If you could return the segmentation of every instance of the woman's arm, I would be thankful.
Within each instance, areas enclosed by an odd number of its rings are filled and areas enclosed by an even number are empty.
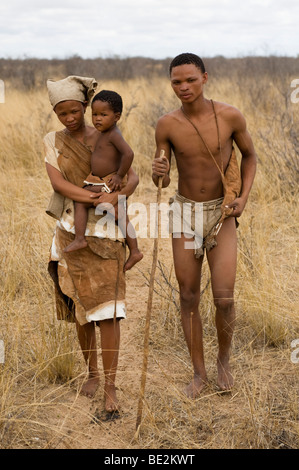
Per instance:
[[[64,179],[62,173],[51,165],[46,162],[46,169],[53,188],[57,192],[63,196],[67,197],[77,202],[89,203],[93,204],[93,198],[98,196],[96,195],[94,196],[95,193],[92,193],[71,183]]]

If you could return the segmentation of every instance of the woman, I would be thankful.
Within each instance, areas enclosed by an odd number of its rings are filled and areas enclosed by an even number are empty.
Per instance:
[[[95,325],[100,326],[102,356],[105,379],[104,391],[106,412],[115,412],[118,408],[115,385],[115,378],[118,361],[120,338],[119,320],[125,317],[125,281],[123,269],[125,258],[125,245],[122,237],[116,228],[115,222],[106,224],[100,223],[108,216],[96,215],[95,210],[90,208],[86,234],[89,246],[75,252],[65,253],[64,249],[74,238],[74,214],[73,201],[89,203],[94,200],[94,206],[100,208],[99,204],[109,203],[116,207],[119,194],[126,198],[133,193],[138,183],[138,177],[132,169],[128,170],[128,183],[121,191],[109,194],[99,193],[95,194],[83,189],[85,177],[90,173],[90,158],[99,134],[95,128],[86,125],[84,117],[87,106],[94,93],[97,83],[93,78],[71,76],[58,81],[47,80],[47,84],[50,101],[56,115],[65,128],[59,132],[51,132],[44,137],[46,169],[54,190],[54,194],[47,212],[58,220],[51,248],[49,271],[55,283],[57,315],[59,319],[75,321],[80,345],[88,368],[88,377],[82,387],[81,393],[92,398],[97,390],[99,379]]]

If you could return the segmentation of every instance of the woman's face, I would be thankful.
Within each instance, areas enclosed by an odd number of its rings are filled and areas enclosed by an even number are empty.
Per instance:
[[[59,120],[66,128],[70,132],[74,132],[80,130],[84,124],[84,117],[86,106],[81,102],[73,100],[69,100],[61,102],[56,105],[54,110]]]

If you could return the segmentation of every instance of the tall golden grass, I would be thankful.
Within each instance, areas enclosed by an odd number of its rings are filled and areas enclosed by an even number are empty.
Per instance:
[[[150,240],[140,240],[141,247],[145,252],[145,260],[128,275],[129,309],[128,325],[132,322],[132,330],[128,331],[121,349],[122,360],[118,377],[124,412],[120,421],[110,424],[95,418],[97,401],[83,402],[78,392],[85,370],[73,325],[56,321],[52,286],[47,273],[47,264],[54,223],[44,212],[51,190],[44,166],[42,138],[48,131],[61,128],[49,105],[46,90],[22,93],[6,84],[6,103],[0,104],[1,210],[1,262],[0,337],[5,347],[5,361],[0,367],[0,448],[80,448],[84,447],[153,448],[297,448],[299,443],[298,376],[299,364],[291,361],[291,341],[299,337],[298,304],[298,164],[299,106],[290,102],[290,79],[278,85],[264,76],[255,80],[233,81],[226,77],[208,82],[205,96],[237,106],[246,117],[258,156],[258,171],[247,208],[240,221],[238,232],[238,271],[236,287],[237,324],[232,351],[232,364],[236,385],[231,395],[219,395],[214,385],[217,344],[214,321],[214,308],[210,290],[208,269],[204,263],[201,309],[203,319],[206,361],[211,383],[199,399],[191,401],[182,394],[183,384],[190,379],[191,367],[180,324],[177,287],[173,269],[169,240],[164,241],[160,250],[151,327],[151,348],[143,423],[138,442],[133,439],[140,370],[136,372],[136,357],[141,357],[145,307],[142,311],[141,296],[146,297],[152,244]],[[135,152],[134,166],[140,177],[140,184],[130,201],[154,202],[156,190],[151,181],[151,162],[155,150],[154,131],[158,117],[178,105],[167,79],[156,78],[149,81],[144,78],[125,81],[109,81],[100,83],[99,87],[114,89],[123,96],[125,108],[119,127]],[[171,185],[162,195],[166,203],[176,184],[175,167]]]

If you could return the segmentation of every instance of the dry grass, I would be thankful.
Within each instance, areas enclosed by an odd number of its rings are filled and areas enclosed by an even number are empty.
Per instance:
[[[298,304],[298,151],[297,140],[299,121],[295,113],[296,109],[274,85],[270,86],[265,78],[255,83],[256,102],[253,93],[224,78],[209,84],[206,95],[235,105],[246,115],[259,157],[258,172],[247,210],[240,220],[238,274],[236,289],[237,323],[233,346],[232,365],[236,381],[236,388],[231,395],[218,395],[215,385],[215,365],[217,350],[213,303],[209,286],[209,272],[205,264],[201,305],[204,326],[205,352],[210,384],[200,398],[194,401],[188,400],[182,392],[185,384],[190,379],[191,369],[179,319],[177,288],[172,265],[169,241],[164,241],[160,250],[154,306],[151,327],[151,348],[143,422],[138,442],[133,440],[138,392],[148,274],[151,256],[151,240],[139,240],[146,258],[128,277],[128,305],[131,312],[124,328],[118,384],[125,415],[117,423],[105,423],[98,418],[99,399],[90,402],[77,394],[85,370],[73,326],[56,321],[51,287],[46,269],[54,223],[44,212],[51,189],[43,164],[42,135],[59,126],[49,107],[46,92],[21,93],[6,86],[6,104],[0,104],[1,200],[0,204],[1,258],[0,340],[5,343],[5,363],[0,365],[0,448],[111,448],[111,444],[119,448],[297,448],[299,443],[298,366],[291,361],[291,341],[299,337]],[[114,89],[123,95],[125,106],[120,128],[135,151],[135,167],[140,177],[140,184],[131,201],[146,202],[155,201],[155,189],[151,182],[151,161],[155,149],[154,128],[159,116],[177,105],[166,79],[140,80],[101,83],[100,87]],[[162,193],[164,202],[175,186],[175,177],[170,188]]]

